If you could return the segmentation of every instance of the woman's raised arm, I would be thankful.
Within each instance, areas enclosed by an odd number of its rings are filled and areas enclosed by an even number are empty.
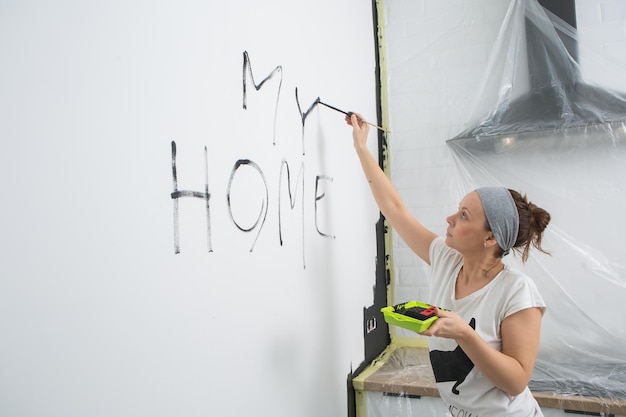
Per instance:
[[[423,226],[408,210],[399,194],[366,145],[369,133],[369,126],[360,115],[353,113],[350,117],[346,117],[346,122],[353,127],[354,146],[372,193],[380,211],[397,233],[417,255],[430,265],[429,247],[436,234]]]

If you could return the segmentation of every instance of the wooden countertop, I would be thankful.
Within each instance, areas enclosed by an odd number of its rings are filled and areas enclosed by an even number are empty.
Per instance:
[[[411,396],[439,396],[430,362],[428,349],[423,347],[396,346],[392,345],[367,368],[353,380],[354,388],[358,391],[370,391]],[[626,399],[606,398],[566,395],[547,392],[532,392],[541,407],[583,412],[606,413],[626,415]]]

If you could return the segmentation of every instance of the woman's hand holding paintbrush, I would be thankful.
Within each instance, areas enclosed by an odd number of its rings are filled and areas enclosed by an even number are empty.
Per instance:
[[[351,112],[350,111],[350,115],[346,114],[345,120],[347,124],[353,127],[353,132],[354,146],[358,149],[367,147],[367,140],[370,128],[368,123],[364,121],[361,115]]]

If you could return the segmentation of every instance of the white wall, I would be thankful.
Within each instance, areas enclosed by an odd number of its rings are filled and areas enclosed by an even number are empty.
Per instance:
[[[0,257],[0,415],[9,417],[44,416],[334,416],[346,413],[346,375],[363,360],[362,308],[373,302],[376,210],[353,152],[350,134],[341,114],[317,106],[303,125],[294,95],[297,87],[303,111],[319,96],[326,102],[375,120],[374,40],[371,5],[358,1],[274,1],[270,2],[178,1],[29,1],[3,1],[0,5],[0,126],[0,183],[3,190]],[[178,189],[203,192],[208,178],[210,218],[202,198],[179,198],[180,253],[175,254],[172,143],[176,144]],[[247,78],[247,111],[242,108],[243,51],[248,51],[257,84],[279,65],[283,68],[257,92]],[[282,160],[289,161],[295,208],[291,210]],[[238,159],[253,160],[264,174],[246,165],[231,174]],[[279,239],[279,206],[282,214],[283,245]]]
[[[577,31],[581,43],[585,44],[580,53],[580,60],[586,71],[589,79],[598,84],[621,91],[626,91],[626,79],[622,76],[626,61],[624,51],[626,47],[626,5],[623,1],[615,0],[576,0]],[[609,78],[606,73],[607,70],[614,71]],[[600,60],[603,64],[599,64],[598,54],[601,54]]]
[[[576,0],[576,9],[577,27],[581,40],[603,50],[608,55],[622,62],[626,62],[626,58],[623,52],[626,45],[626,5],[623,1],[617,0]]]

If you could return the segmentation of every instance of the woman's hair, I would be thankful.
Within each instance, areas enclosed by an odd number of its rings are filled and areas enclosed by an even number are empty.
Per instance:
[[[516,205],[519,216],[519,228],[517,240],[513,246],[513,250],[521,254],[523,264],[528,260],[531,245],[546,254],[551,254],[541,247],[543,232],[549,223],[551,218],[549,213],[545,210],[528,201],[526,195],[521,195],[519,192],[509,189],[509,191]],[[499,256],[502,256],[502,249],[500,248]]]

